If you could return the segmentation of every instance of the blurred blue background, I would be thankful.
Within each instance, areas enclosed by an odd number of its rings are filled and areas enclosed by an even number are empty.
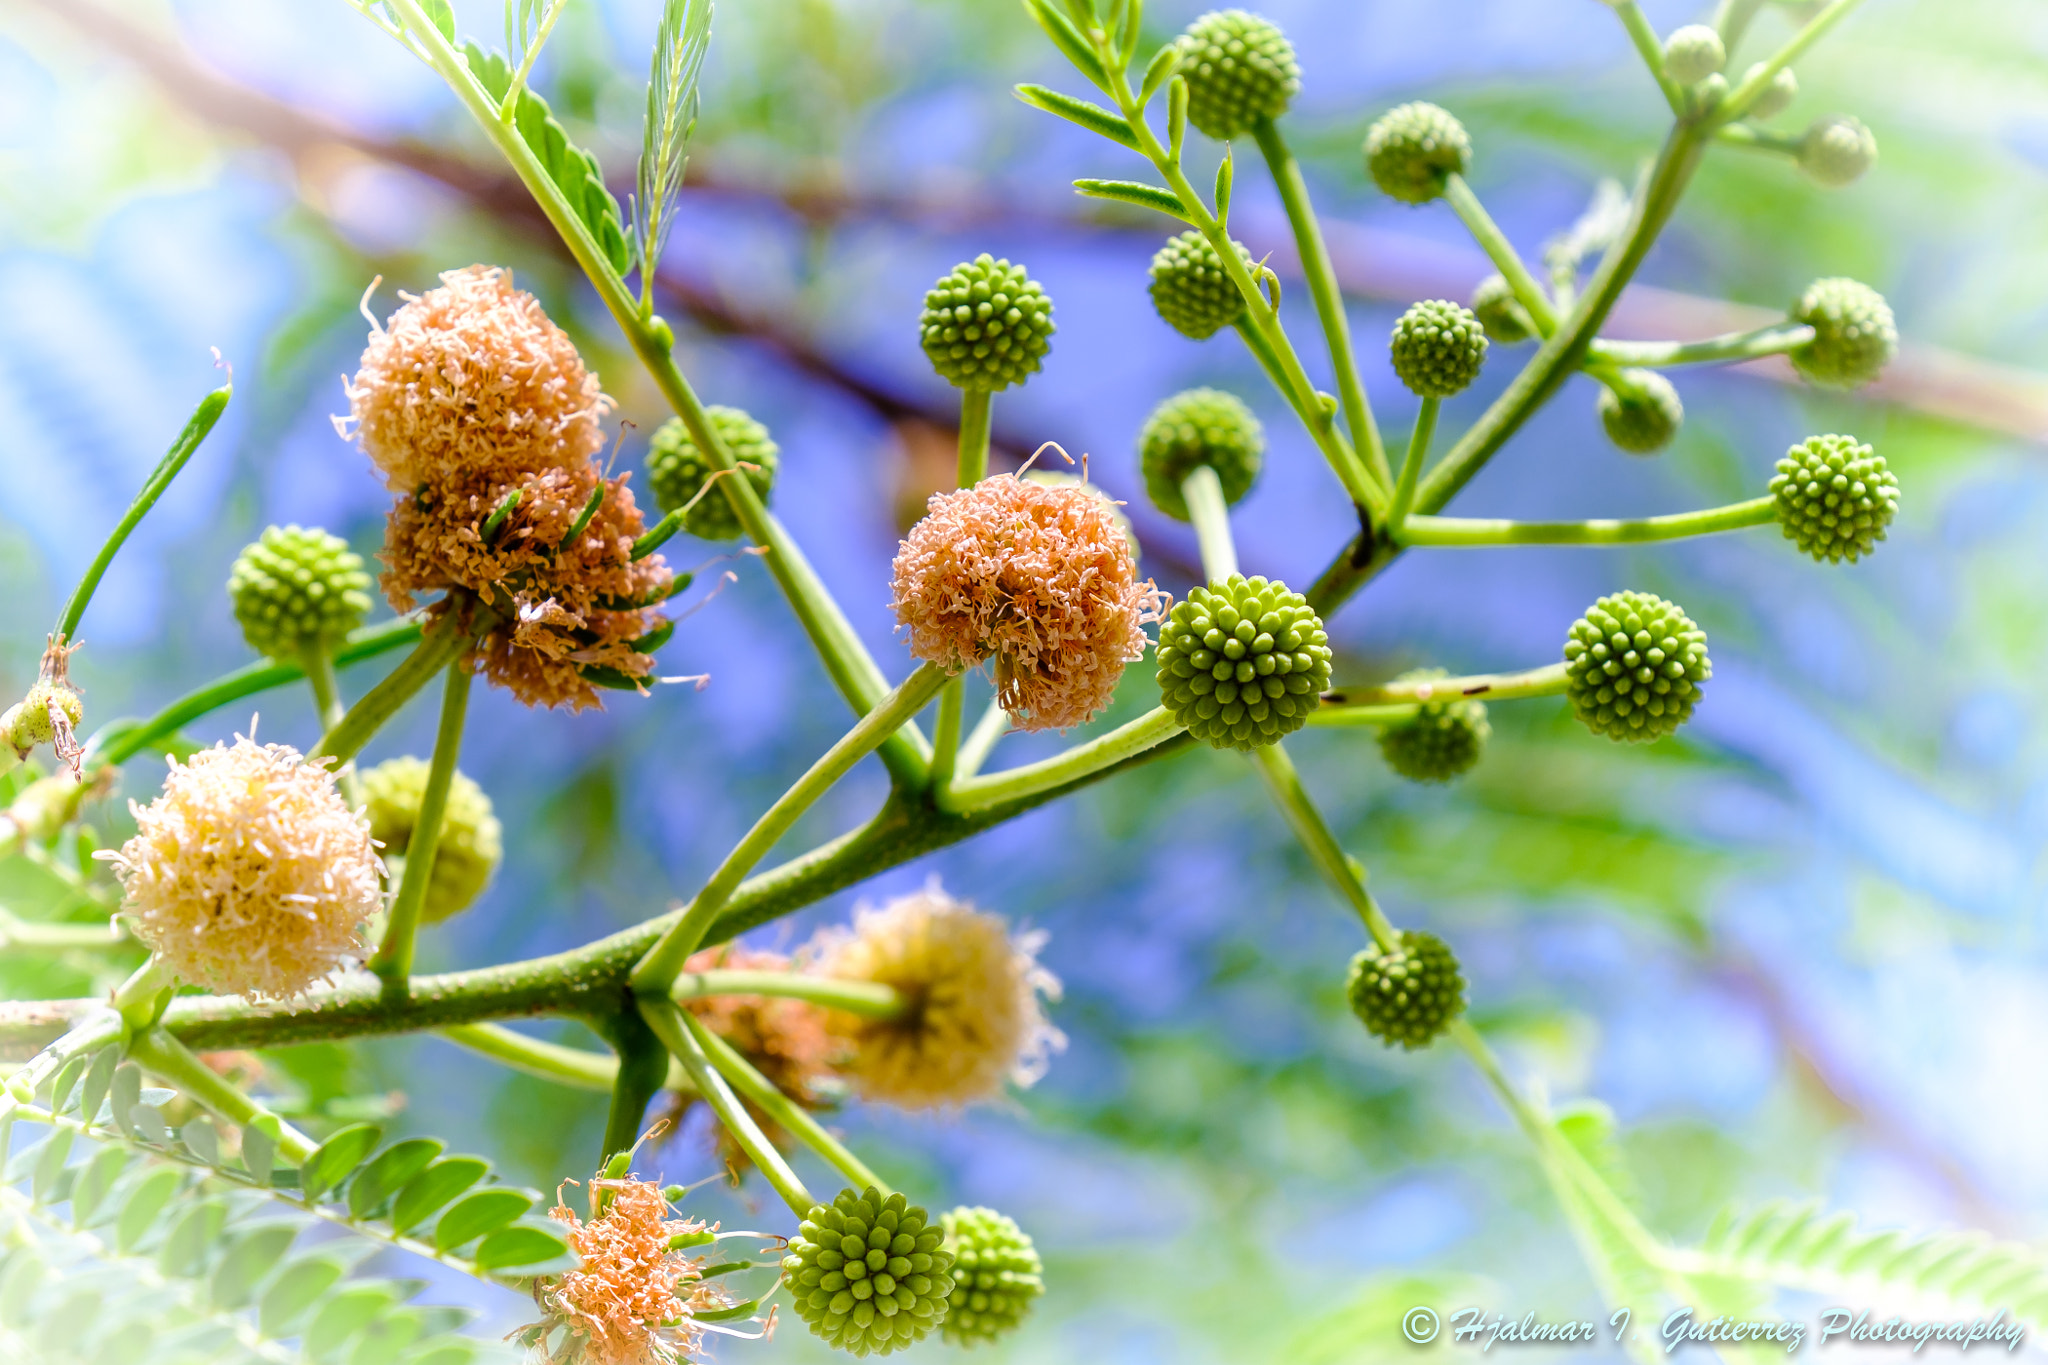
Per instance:
[[[1873,561],[1819,568],[1766,529],[1668,548],[1413,552],[1332,620],[1344,681],[1429,663],[1472,672],[1546,663],[1590,600],[1625,586],[1672,596],[1710,633],[1716,674],[1683,739],[1629,752],[1587,735],[1556,699],[1496,705],[1488,762],[1448,791],[1401,784],[1364,731],[1309,731],[1290,747],[1396,922],[1442,933],[1466,963],[1475,1018],[1521,1078],[1614,1108],[1648,1224],[1693,1239],[1723,1204],[1810,1195],[1874,1222],[2040,1236],[2048,1219],[2048,964],[2040,932],[2048,793],[2047,363],[2048,11],[2012,0],[1872,1],[1798,68],[1803,93],[1784,125],[1843,110],[1874,128],[1883,159],[1857,186],[1822,192],[1777,160],[1717,150],[1643,276],[1623,316],[1639,336],[1690,318],[1677,294],[1778,309],[1816,276],[1855,275],[1891,299],[1909,352],[1883,392],[1844,399],[1747,372],[1679,374],[1689,420],[1673,450],[1639,461],[1603,441],[1590,380],[1575,379],[1466,492],[1456,511],[1537,518],[1650,514],[1754,496],[1787,444],[1824,430],[1873,441],[1903,483],[1901,517]],[[223,425],[118,559],[87,616],[76,672],[94,722],[141,712],[248,658],[221,590],[234,553],[270,522],[321,523],[374,554],[387,493],[329,422],[365,337],[357,297],[380,274],[373,311],[473,260],[509,264],[574,334],[620,404],[629,464],[665,413],[591,293],[502,192],[486,147],[435,77],[344,4],[14,2],[0,30],[0,694],[24,689],[58,604],[215,372],[216,347],[237,389]],[[1342,973],[1360,932],[1303,860],[1241,757],[1182,754],[879,879],[754,936],[776,947],[927,879],[1049,934],[1069,1050],[1015,1103],[934,1120],[850,1110],[839,1118],[864,1156],[934,1204],[992,1203],[1020,1219],[1048,1257],[1049,1297],[1000,1360],[1342,1361],[1401,1351],[1389,1324],[1411,1300],[1594,1315],[1599,1298],[1524,1144],[1459,1055],[1382,1052],[1342,1008]],[[1236,521],[1245,566],[1305,587],[1354,529],[1328,469],[1234,341],[1186,342],[1153,316],[1143,290],[1160,223],[1099,213],[1067,190],[1075,176],[1135,174],[1129,155],[1015,101],[1016,80],[1081,90],[1018,6],[960,0],[758,0],[719,8],[683,217],[666,259],[683,366],[703,394],[767,421],[784,452],[776,505],[886,669],[908,667],[890,628],[886,568],[906,518],[950,467],[950,395],[918,353],[914,320],[929,281],[980,250],[1024,261],[1056,301],[1059,331],[1042,375],[995,406],[1009,456],[1056,439],[1129,507],[1162,587],[1189,586],[1193,536],[1145,507],[1132,442],[1153,403],[1198,382],[1242,393],[1268,423],[1267,470]],[[506,868],[478,906],[424,940],[428,970],[571,948],[682,898],[848,719],[764,572],[739,558],[737,584],[683,624],[663,663],[713,680],[580,716],[534,713],[480,690],[462,766],[490,792],[508,829]],[[1414,410],[1379,343],[1409,300],[1468,290],[1488,269],[1442,204],[1411,211],[1370,189],[1356,147],[1373,117],[1410,97],[1446,104],[1473,132],[1476,189],[1527,256],[1654,151],[1667,116],[1609,9],[1589,0],[1276,0],[1265,7],[1301,50],[1306,86],[1287,124],[1335,234],[1374,405],[1397,440]],[[436,1134],[544,1190],[589,1168],[603,1100],[512,1075],[432,1039],[298,1050],[267,1062],[316,1104],[383,1094],[397,1128]],[[617,179],[631,173],[655,0],[575,1],[536,81]],[[885,787],[871,764],[807,816],[790,853],[863,819]],[[1277,201],[1244,162],[1236,212],[1256,255],[1284,245]],[[1496,347],[1480,385],[1445,408],[1446,432],[1472,419],[1528,353]],[[262,696],[261,736],[305,744],[316,731],[305,697]],[[1304,286],[1289,277],[1287,322],[1317,381],[1329,383]],[[713,1169],[696,1130],[641,1164],[679,1181]],[[367,754],[426,753],[433,717],[419,702]],[[741,1226],[784,1223],[754,1187],[702,1198]],[[769,1346],[721,1345],[720,1358],[819,1356],[794,1322]],[[523,1319],[512,1295],[476,1298],[492,1336]],[[1199,7],[1153,0],[1146,22],[1167,38]],[[1738,67],[1790,30],[1768,6]],[[417,170],[439,156],[483,171],[466,187]],[[1661,1],[1644,5],[1660,32],[1705,15]],[[247,709],[193,728],[205,742],[249,727]],[[496,35],[494,7],[465,3],[464,30]],[[669,552],[684,567],[727,550],[682,539]],[[1122,706],[1146,706],[1150,669],[1132,669]],[[152,758],[130,765],[126,794],[154,789]],[[999,763],[1050,751],[1014,738]],[[74,963],[52,994],[94,984]]]

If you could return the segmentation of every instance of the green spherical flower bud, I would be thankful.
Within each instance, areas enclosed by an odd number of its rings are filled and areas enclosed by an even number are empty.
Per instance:
[[[1617,383],[1601,385],[1597,408],[1608,438],[1622,450],[1639,455],[1653,454],[1671,442],[1683,422],[1683,404],[1674,386],[1660,372],[1634,368],[1621,371]]]
[[[439,922],[467,908],[481,893],[502,861],[502,831],[489,798],[471,778],[458,772],[452,778],[421,916],[429,922]],[[430,769],[429,763],[414,756],[388,760],[361,774],[360,790],[372,838],[378,841],[393,885],[402,878],[405,857],[416,828]]]
[[[1248,493],[1261,471],[1264,446],[1263,427],[1248,407],[1232,393],[1200,387],[1177,394],[1156,407],[1141,430],[1139,441],[1141,468],[1149,497],[1163,513],[1185,522],[1191,518],[1181,486],[1191,471],[1202,464],[1216,469],[1226,502],[1234,505]]]
[[[1015,1329],[1044,1291],[1041,1260],[1031,1240],[1012,1219],[986,1207],[959,1207],[941,1217],[947,1245],[956,1254],[952,1272],[954,1284],[942,1330],[945,1338],[956,1345],[971,1346],[999,1339]]]
[[[654,431],[646,461],[650,486],[659,509],[666,515],[688,505],[701,492],[715,470],[679,418],[671,418]],[[769,502],[779,466],[779,449],[766,427],[739,408],[715,405],[705,411],[722,444],[736,463],[757,466],[726,477],[745,477],[764,504]],[[684,516],[684,527],[693,535],[706,540],[729,540],[743,537],[745,531],[724,491],[715,485]]]
[[[859,1356],[892,1353],[923,1338],[945,1320],[955,1283],[950,1273],[954,1260],[941,1227],[930,1225],[925,1209],[908,1205],[901,1192],[885,1197],[872,1185],[863,1193],[843,1189],[830,1204],[815,1204],[803,1220],[782,1261],[782,1282],[789,1291],[792,1310],[827,1344]]]
[[[1389,1046],[1398,1044],[1409,1051],[1426,1047],[1440,1036],[1464,1010],[1464,982],[1456,958],[1442,939],[1425,931],[1401,931],[1397,949],[1386,953],[1375,942],[1351,959],[1346,991],[1352,1008],[1369,1033]]]
[[[1653,594],[1627,591],[1600,598],[1573,626],[1564,648],[1568,699],[1577,717],[1590,729],[1618,741],[1644,742],[1670,735],[1689,718],[1711,670],[1705,635],[1677,606]]]
[[[1206,339],[1225,326],[1235,322],[1244,313],[1245,298],[1225,270],[1222,259],[1202,232],[1192,229],[1173,237],[1155,254],[1150,266],[1149,293],[1158,315],[1180,333],[1197,340]],[[1232,243],[1249,271],[1256,268],[1248,250],[1240,243]]]
[[[1421,703],[1413,717],[1381,727],[1378,744],[1388,766],[1401,776],[1416,782],[1447,782],[1472,768],[1479,760],[1491,731],[1483,703],[1449,694],[1443,699]],[[1443,669],[1421,669],[1402,674],[1398,682],[1429,681],[1447,676]]]
[[[1830,188],[1846,186],[1861,177],[1876,162],[1878,151],[1874,135],[1859,119],[1848,115],[1830,115],[1814,122],[1801,138],[1797,153],[1797,164],[1817,183]]]
[[[360,625],[370,608],[370,580],[361,557],[349,550],[345,541],[318,528],[269,526],[234,562],[227,585],[234,613],[248,644],[259,653],[281,660],[298,660],[307,646],[330,644]]]
[[[1215,747],[1246,750],[1274,742],[1305,724],[1329,681],[1331,654],[1324,626],[1305,598],[1276,581],[1234,575],[1222,583],[1194,589],[1161,623],[1157,649],[1158,675],[1163,705],[1197,738]]]
[[[37,744],[55,744],[59,736],[58,722],[52,708],[72,730],[83,723],[83,705],[79,695],[67,685],[46,680],[38,680],[21,700],[0,716],[0,737],[6,740],[19,757],[25,757]]]
[[[1249,132],[1261,120],[1281,117],[1300,88],[1300,73],[1294,50],[1282,32],[1268,20],[1240,9],[1211,12],[1196,19],[1176,42],[1181,52],[1177,71],[1188,83],[1188,119],[1203,133],[1218,140],[1233,140]]]
[[[1533,321],[1515,296],[1511,287],[1502,275],[1496,274],[1486,276],[1474,290],[1471,308],[1492,343],[1512,345],[1530,339],[1536,331]]]
[[[995,392],[1019,383],[1040,369],[1054,329],[1051,300],[1021,266],[985,253],[943,275],[927,293],[919,324],[923,350],[940,376],[961,389]]]
[[[1722,70],[1726,61],[1726,52],[1720,34],[1711,26],[1694,24],[1681,27],[1670,34],[1664,46],[1664,62],[1666,74],[1681,85],[1692,85]]]
[[[1449,397],[1468,387],[1479,374],[1488,343],[1485,331],[1474,313],[1447,300],[1431,300],[1413,304],[1396,322],[1391,339],[1392,363],[1399,378],[1414,392],[1425,397]]]
[[[1788,320],[1814,327],[1815,339],[1789,353],[1789,359],[1798,371],[1813,383],[1854,388],[1875,379],[1896,354],[1898,339],[1893,313],[1882,296],[1870,287],[1848,278],[1826,278],[1815,282],[1793,303]]]
[[[1785,111],[1796,99],[1799,85],[1791,67],[1782,67],[1774,75],[1769,83],[1751,104],[1746,117],[1758,121],[1768,120]],[[1745,84],[1762,69],[1762,63],[1755,63],[1746,71],[1743,78]]]
[[[1394,108],[1373,124],[1363,145],[1368,171],[1375,184],[1390,197],[1411,204],[1421,204],[1442,196],[1450,174],[1463,174],[1469,166],[1471,145],[1461,122],[1439,106],[1424,102],[1412,102]]]
[[[1792,447],[1778,463],[1769,487],[1784,536],[1817,561],[1855,560],[1872,552],[1894,518],[1899,495],[1898,482],[1882,457],[1850,435],[1818,435]]]

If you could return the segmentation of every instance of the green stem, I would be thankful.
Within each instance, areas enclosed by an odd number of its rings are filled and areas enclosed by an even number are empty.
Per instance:
[[[669,1072],[670,1054],[637,1011],[627,1009],[602,1022],[601,1031],[613,1049],[618,1061],[598,1168],[602,1170],[615,1154],[632,1150],[639,1142],[648,1106],[661,1089]]]
[[[1434,396],[1425,396],[1421,400],[1408,448],[1402,466],[1385,527],[1386,537],[1398,543],[1408,540],[1405,530],[1420,475],[1438,419],[1441,400]]]
[[[909,1006],[897,990],[881,982],[832,978],[791,971],[712,969],[679,974],[670,990],[670,997],[679,1001],[708,997],[757,996],[797,999],[866,1018],[884,1020],[899,1018]]]
[[[1252,756],[1287,821],[1310,858],[1327,879],[1348,900],[1383,951],[1392,952],[1398,948],[1398,935],[1368,892],[1361,871],[1344,851],[1303,785],[1281,741],[1254,748]]]
[[[228,674],[183,697],[145,721],[124,721],[107,724],[87,744],[94,766],[117,765],[179,730],[184,724],[239,699],[299,680],[305,673],[297,663],[257,663]],[[419,642],[422,630],[416,618],[402,618],[352,632],[333,654],[335,664],[343,666]]]
[[[632,987],[644,996],[664,994],[703,939],[704,933],[749,870],[785,835],[796,819],[858,762],[919,711],[942,686],[948,675],[940,665],[926,662],[891,694],[869,712],[776,801],[732,851],[683,914],[648,952],[633,972]]]
[[[694,1030],[673,1001],[642,997],[637,1006],[651,1029],[681,1064],[695,1086],[725,1128],[799,1219],[806,1218],[816,1201],[706,1057]]]
[[[1419,706],[1412,704],[1397,704],[1333,707],[1326,704],[1310,715],[1308,724],[1324,728],[1337,727],[1368,727],[1399,723],[1415,718]]]
[[[339,763],[350,762],[379,730],[434,677],[455,665],[468,643],[449,612],[425,630],[416,649],[390,673],[355,703],[308,754],[308,759],[331,756]]]
[[[120,1016],[124,1033],[132,1037],[154,1025],[166,1008],[175,990],[176,981],[168,966],[153,954],[117,988],[111,999],[112,1007]]]
[[[116,923],[88,924],[52,923],[25,921],[0,908],[0,949],[48,950],[106,949],[127,946],[131,941]]]
[[[1794,61],[1860,4],[1862,0],[1835,0],[1813,18],[1730,92],[1717,111],[1717,116],[1725,122],[1741,118],[1775,78],[1778,72]]]
[[[998,741],[1008,732],[1009,716],[998,700],[992,698],[973,730],[961,745],[955,773],[955,782],[976,776]]]
[[[970,488],[988,475],[993,393],[987,390],[962,389],[958,430],[956,488]],[[929,765],[929,784],[941,788],[952,781],[956,768],[964,702],[964,676],[950,679],[940,694],[939,710],[932,741],[932,755]]]
[[[616,1057],[534,1039],[495,1024],[459,1024],[438,1029],[439,1036],[524,1074],[578,1089],[607,1093],[613,1090],[620,1069]],[[669,1070],[670,1085],[682,1076],[678,1067]]]
[[[857,1191],[873,1187],[886,1195],[894,1190],[804,1109],[784,1094],[724,1040],[686,1013],[683,1020],[716,1069],[773,1121],[798,1138],[846,1176]]]
[[[209,393],[200,403],[181,432],[158,463],[116,527],[111,532],[63,608],[53,635],[57,643],[71,641],[104,573],[130,534],[156,503],[214,427],[233,394],[231,383]]]
[[[1184,727],[1163,707],[1049,759],[956,783],[946,795],[946,808],[953,813],[971,813],[1030,798],[1106,770],[1179,735]]]
[[[1382,485],[1392,482],[1384,446],[1372,414],[1355,359],[1348,317],[1327,246],[1309,199],[1304,178],[1276,123],[1263,117],[1253,125],[1254,135],[1279,191],[1294,236],[1298,256],[1328,343],[1339,395],[1353,448],[1362,453],[1370,470]]]
[[[454,779],[465,726],[467,704],[473,674],[459,661],[448,666],[436,739],[418,813],[408,842],[403,875],[390,907],[383,939],[368,967],[384,981],[386,988],[402,994],[408,985],[414,954],[416,932],[437,856],[447,798]]]
[[[1759,127],[1748,123],[1729,123],[1715,130],[1714,137],[1717,142],[1742,149],[1790,159],[1797,159],[1803,140],[1801,136]]]
[[[346,712],[341,699],[331,643],[323,639],[306,641],[301,651],[301,663],[314,696],[323,731],[330,732],[339,725]],[[353,763],[338,764],[337,784],[346,803],[353,808],[361,804],[359,785]]]
[[[1558,322],[1557,312],[1549,296],[1489,214],[1463,176],[1453,173],[1448,177],[1444,197],[1503,277],[1535,325],[1540,336],[1547,338],[1555,332]]]
[[[149,1029],[132,1039],[127,1050],[130,1058],[214,1114],[242,1129],[267,1118],[276,1122],[278,1152],[294,1166],[302,1165],[317,1148],[317,1144],[214,1072],[174,1036],[160,1028]]]
[[[1219,476],[1213,466],[1202,464],[1195,467],[1182,482],[1182,495],[1197,534],[1203,568],[1208,583],[1220,584],[1240,572],[1229,519],[1229,513]]]
[[[952,782],[956,770],[962,725],[964,701],[964,677],[952,677],[940,691],[938,712],[932,739],[933,753],[928,772],[928,782],[934,788],[944,787]]]
[[[1603,545],[1673,540],[1765,525],[1776,520],[1776,500],[1767,494],[1741,503],[1684,513],[1629,520],[1599,519],[1569,522],[1519,522],[1511,520],[1420,516],[1408,520],[1403,540],[1410,546],[1449,547],[1493,547],[1527,545]]]
[[[1477,698],[1492,701],[1530,698],[1562,694],[1566,689],[1566,665],[1562,662],[1516,673],[1396,681],[1376,686],[1348,687],[1323,693],[1319,710],[1311,715],[1309,724],[1345,722],[1329,718],[1333,712],[1348,708],[1416,705],[1441,700]]]
[[[1634,0],[1609,0],[1674,114],[1684,114],[1684,91],[1666,74],[1662,43]]]
[[[1732,64],[1734,55],[1751,22],[1762,7],[1764,0],[1720,0],[1713,23],[1722,38],[1725,50],[1729,55]]]
[[[1815,334],[1811,325],[1788,323],[1776,323],[1746,332],[1726,334],[1690,342],[1636,342],[1597,340],[1588,347],[1587,366],[1601,364],[1626,367],[1660,368],[1693,364],[1743,362],[1788,352],[1811,342]]]

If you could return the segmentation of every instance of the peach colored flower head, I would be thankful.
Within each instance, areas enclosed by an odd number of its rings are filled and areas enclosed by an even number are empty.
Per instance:
[[[925,517],[910,530],[894,560],[893,605],[899,623],[908,629],[913,656],[959,670],[993,659],[999,699],[1020,729],[1066,729],[1085,722],[1108,705],[1126,664],[1141,657],[1147,642],[1142,625],[1158,619],[1169,601],[1149,580],[1139,581],[1131,545],[1106,498],[1086,486],[1041,484],[1005,474],[987,478],[972,487],[931,496]]]
[[[362,927],[380,906],[380,870],[365,818],[344,803],[325,764],[309,764],[288,745],[261,745],[243,736],[231,747],[217,745],[181,763],[172,759],[163,792],[147,806],[130,803],[139,831],[116,852],[106,853],[125,889],[124,907],[136,934],[180,978],[218,992],[282,998],[302,992],[363,951]]]
[[[542,469],[577,466],[604,448],[603,418],[613,406],[565,333],[548,318],[533,295],[514,289],[511,272],[497,266],[477,265],[443,273],[441,286],[406,300],[384,327],[373,330],[356,376],[345,385],[351,414],[335,423],[345,436],[352,422],[355,436],[395,490],[410,494],[422,483],[484,477],[509,482]]]
[[[562,1345],[550,1359],[587,1365],[668,1365],[697,1353],[703,1332],[693,1315],[730,1306],[730,1296],[700,1277],[704,1261],[670,1249],[671,1237],[706,1230],[701,1221],[672,1218],[660,1185],[628,1178],[593,1180],[592,1200],[602,1202],[602,1212],[585,1221],[558,1200],[549,1217],[567,1226],[571,1246],[581,1260],[580,1267],[535,1286],[535,1297],[548,1317],[539,1327],[542,1340],[558,1326],[567,1328]]]
[[[1008,1080],[1027,1087],[1044,1073],[1049,1055],[1066,1041],[1044,1016],[1040,997],[1058,998],[1059,982],[1035,960],[1044,934],[1011,935],[1004,919],[948,897],[934,882],[922,891],[858,913],[851,929],[820,935],[817,970],[827,976],[885,983],[906,997],[908,1012],[896,1019],[880,1020],[828,1011],[828,1026],[847,1051],[839,1066],[864,1097],[910,1109],[948,1108],[996,1096]]]

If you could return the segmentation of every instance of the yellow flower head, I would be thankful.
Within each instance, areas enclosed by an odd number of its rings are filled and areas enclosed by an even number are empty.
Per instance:
[[[125,889],[124,907],[136,934],[179,978],[221,993],[284,998],[304,991],[363,950],[362,926],[380,906],[379,866],[366,820],[345,805],[326,766],[306,763],[297,750],[239,738],[233,747],[217,745],[180,763],[173,759],[163,792],[147,807],[130,802],[139,831],[117,852],[106,853]]]
[[[894,987],[910,1004],[906,1015],[883,1021],[832,1011],[828,1023],[848,1052],[841,1068],[864,1097],[912,1109],[952,1107],[998,1095],[1007,1079],[1028,1087],[1044,1073],[1049,1055],[1066,1041],[1044,1016],[1040,997],[1058,998],[1059,982],[1035,960],[1044,934],[1011,935],[1004,919],[948,897],[935,882],[922,891],[858,913],[853,928],[821,939],[817,969],[827,976],[878,982]]]
[[[693,1315],[730,1306],[729,1296],[699,1276],[704,1262],[669,1248],[672,1237],[706,1230],[701,1221],[670,1218],[669,1203],[656,1183],[629,1178],[593,1180],[592,1202],[601,1202],[602,1211],[585,1222],[559,1201],[549,1216],[567,1227],[570,1243],[582,1262],[579,1268],[536,1285],[535,1296],[546,1314],[535,1339],[544,1340],[559,1326],[567,1329],[551,1360],[589,1365],[668,1365],[697,1353],[703,1332]]]

